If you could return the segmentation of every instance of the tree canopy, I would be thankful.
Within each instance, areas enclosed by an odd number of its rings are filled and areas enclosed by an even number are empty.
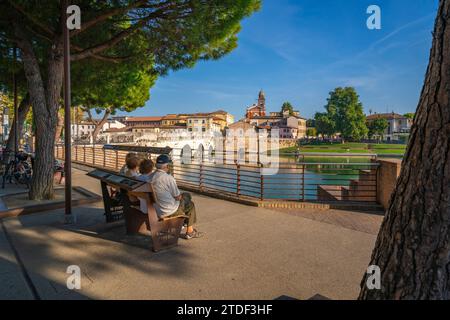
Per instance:
[[[317,131],[317,134],[319,134],[323,136],[327,136],[329,137],[335,134],[336,134],[335,124],[333,120],[329,117],[327,113],[321,113],[317,112],[315,115],[314,119],[315,123],[315,127]]]
[[[330,135],[340,133],[342,138],[347,139],[359,140],[367,136],[368,130],[365,121],[365,117],[362,104],[359,99],[359,97],[354,88],[350,87],[342,88],[340,87],[331,92],[325,107],[326,111],[325,113],[316,113],[315,117],[317,130],[319,134]]]
[[[168,74],[170,70],[193,67],[198,60],[218,59],[236,48],[242,19],[250,15],[260,7],[260,0],[133,0],[111,1],[75,0],[70,3],[81,7],[82,18],[81,29],[71,31],[71,61],[76,62],[86,59],[102,61],[107,69],[114,64],[119,64],[132,59],[142,59],[150,62],[139,72],[134,73],[134,77],[142,77],[136,82],[143,87],[153,84],[156,76]],[[58,121],[57,113],[60,106],[63,70],[63,39],[61,30],[65,23],[65,12],[60,7],[60,1],[48,0],[39,1],[17,0],[0,1],[0,42],[8,42],[20,49],[20,60],[23,64],[27,78],[27,89],[29,93],[36,125],[36,156],[35,169],[30,194],[32,199],[45,199],[53,197],[52,170],[54,142],[51,138],[55,136]],[[136,87],[127,93],[133,107],[142,103],[134,103],[143,98]],[[114,100],[112,95],[108,95],[108,99]],[[95,95],[91,91],[87,96]]]
[[[413,118],[414,120],[415,113],[407,113],[403,115],[405,116],[405,117],[412,120]]]
[[[288,113],[289,115],[293,115],[294,114],[294,110],[292,104],[289,102],[284,102],[282,105],[281,109],[281,113],[289,112]]]
[[[371,139],[374,135],[377,135],[381,137],[385,132],[389,125],[387,120],[383,118],[378,118],[371,121],[369,121],[367,126],[368,128],[368,134]]]

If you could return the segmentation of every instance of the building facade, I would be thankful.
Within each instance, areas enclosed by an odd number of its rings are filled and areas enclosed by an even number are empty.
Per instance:
[[[127,117],[122,121],[124,125],[128,127],[141,126],[161,126],[162,124],[163,117],[157,116],[155,117]]]
[[[79,123],[72,123],[71,126],[71,133],[72,137],[87,137],[91,135],[94,131],[96,126],[90,122],[86,121],[82,121]]]
[[[377,119],[384,119],[388,122],[388,126],[384,133],[382,138],[387,141],[397,141],[404,137],[409,135],[413,121],[413,120],[402,115],[393,112],[391,113],[387,113],[373,114],[366,117],[367,123],[373,121]]]
[[[266,129],[269,134],[272,129],[279,129],[279,137],[282,139],[298,139],[306,137],[306,119],[301,117],[299,111],[294,111],[291,113],[287,112],[271,112],[267,116],[266,108],[265,95],[263,91],[260,91],[258,98],[258,103],[247,108],[244,121],[254,126],[258,130]]]
[[[261,90],[259,93],[257,103],[250,106],[246,109],[245,119],[249,120],[255,117],[262,117],[266,116],[266,106],[265,93]]]

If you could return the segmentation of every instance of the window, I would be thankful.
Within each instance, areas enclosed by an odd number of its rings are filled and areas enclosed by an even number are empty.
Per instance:
[[[202,131],[205,132],[206,130],[206,128],[202,128]]]

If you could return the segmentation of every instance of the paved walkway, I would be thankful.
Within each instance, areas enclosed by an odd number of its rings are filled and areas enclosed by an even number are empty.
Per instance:
[[[181,240],[177,248],[155,254],[149,250],[150,240],[140,236],[126,236],[122,222],[107,226],[104,222],[102,203],[76,208],[78,224],[70,229],[62,224],[63,214],[62,210],[9,219],[5,219],[3,223],[31,281],[40,299],[273,299],[282,295],[303,299],[319,294],[334,299],[354,299],[358,294],[360,281],[367,266],[376,236],[374,231],[381,222],[382,216],[373,216],[352,226],[317,219],[325,212],[317,211],[315,219],[293,212],[284,212],[247,206],[215,199],[194,195],[199,215],[199,229],[206,232],[205,238],[189,241]],[[8,241],[0,229],[0,298],[29,298],[33,297]],[[82,274],[82,289],[73,291],[66,288],[66,282],[68,275],[65,271],[70,264],[80,266]],[[74,170],[74,183],[95,192],[100,193],[99,182],[85,176],[85,172]]]

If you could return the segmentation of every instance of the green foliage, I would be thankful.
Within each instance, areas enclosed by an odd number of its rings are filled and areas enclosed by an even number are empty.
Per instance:
[[[316,123],[315,119],[308,119],[306,122],[306,126],[309,127],[316,127]]]
[[[13,108],[13,101],[10,96],[9,96],[5,94],[0,91],[0,110],[3,110],[7,108],[10,110]]]
[[[415,113],[407,113],[403,115],[405,116],[405,117],[412,120],[413,118],[414,120]]]
[[[284,102],[281,108],[281,112],[283,113],[287,111],[289,115],[293,115],[294,114],[294,110],[292,104],[289,102]]]
[[[117,70],[104,73],[116,75],[120,73],[111,61],[115,59],[121,64],[128,59],[144,62],[142,74],[134,70],[120,79],[129,77],[130,73],[134,73],[135,80],[126,79],[128,83],[141,84],[141,89],[149,84],[153,85],[157,76],[166,74],[171,70],[193,67],[198,60],[218,59],[227,54],[237,47],[238,33],[241,28],[241,20],[260,9],[261,0],[148,0],[143,2],[134,0],[113,1],[75,0],[70,3],[81,7],[82,25],[98,19],[98,22],[71,37],[71,50],[73,60],[83,50],[97,48],[102,44],[102,49],[94,54],[89,53],[89,58],[97,60],[98,64],[89,61],[86,66],[100,72],[104,68],[112,68]],[[44,79],[51,49],[54,44],[52,39],[57,38],[50,34],[60,29],[60,1],[48,0],[38,1],[14,0],[14,6],[7,1],[0,1],[0,45],[15,35],[9,19],[14,15],[21,17],[21,23],[33,45],[33,50],[41,64],[41,71]],[[138,88],[136,87],[126,95],[135,102],[129,105],[141,105],[135,101],[141,100],[136,94]],[[99,19],[109,12],[116,12],[105,19]],[[114,40],[122,34],[127,34],[118,41]],[[105,100],[115,100],[111,97]]]
[[[368,122],[368,135],[371,139],[374,135],[382,136],[387,128],[388,128],[389,124],[387,120],[383,118],[378,118],[376,119]]]
[[[150,97],[149,91],[156,79],[156,75],[151,70],[151,62],[134,60],[118,64],[111,64],[91,59],[87,59],[74,64],[72,75],[73,91],[73,104],[82,106],[90,109],[94,109],[99,113],[104,110],[114,114],[117,110],[130,112],[145,105],[145,103]]]
[[[339,87],[330,93],[326,107],[326,116],[327,120],[333,128],[334,132],[339,132],[344,139],[348,139],[359,140],[367,136],[368,131],[362,104],[359,100],[359,97],[354,88],[350,87],[343,88]]]
[[[309,127],[308,129],[307,127],[306,134],[309,137],[316,137],[317,135],[317,129],[314,127]]]
[[[327,113],[319,113],[319,112],[315,114],[314,119],[316,127],[317,133],[318,134],[320,134],[324,136],[330,136],[334,135],[336,132],[335,126],[336,128],[335,122],[329,117]]]

